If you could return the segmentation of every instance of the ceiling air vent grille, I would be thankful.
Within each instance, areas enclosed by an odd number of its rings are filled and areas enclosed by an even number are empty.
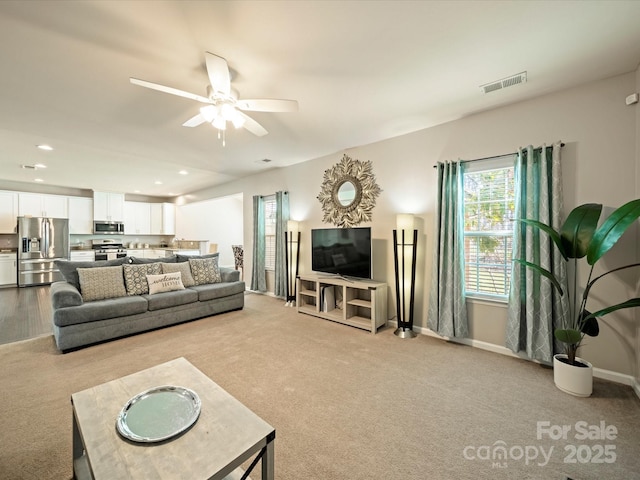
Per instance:
[[[509,77],[480,86],[485,94],[498,90],[505,88],[527,82],[527,72],[525,71]]]

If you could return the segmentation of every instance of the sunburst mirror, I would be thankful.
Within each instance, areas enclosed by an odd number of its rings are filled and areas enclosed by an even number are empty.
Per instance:
[[[375,206],[376,198],[382,190],[377,184],[372,169],[372,162],[355,160],[344,154],[342,159],[330,169],[325,170],[323,181],[320,193],[317,197],[321,204],[323,212],[323,222],[346,228],[356,226],[363,222],[371,221],[373,207]]]

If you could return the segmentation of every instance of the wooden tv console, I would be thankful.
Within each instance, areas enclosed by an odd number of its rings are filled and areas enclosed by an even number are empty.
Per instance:
[[[304,313],[369,331],[375,335],[379,327],[386,325],[387,321],[387,284],[369,280],[345,279],[340,277],[327,275],[311,274],[307,275],[298,275],[297,282],[296,304],[298,313]],[[329,306],[327,311],[324,304],[323,291],[324,287],[333,287],[333,292],[336,303],[336,307]]]

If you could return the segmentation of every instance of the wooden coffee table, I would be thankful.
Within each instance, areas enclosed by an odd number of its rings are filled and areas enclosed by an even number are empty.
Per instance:
[[[244,475],[240,465],[254,457],[253,465],[261,459],[262,479],[274,480],[274,451],[275,429],[269,425],[201,372],[183,357],[71,395],[73,414],[73,464],[74,478],[107,479],[111,480],[122,479],[239,479]],[[182,435],[161,443],[136,443],[123,439],[116,430],[116,418],[129,399],[141,392],[160,385],[173,385],[185,387],[197,393],[202,403],[200,416],[194,425]]]

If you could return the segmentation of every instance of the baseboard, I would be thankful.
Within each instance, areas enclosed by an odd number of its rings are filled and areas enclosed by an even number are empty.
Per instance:
[[[418,333],[447,341],[453,342],[512,357],[531,361],[552,367],[552,363],[529,359],[526,355],[520,353],[516,354],[506,347],[477,340],[464,338],[462,339],[445,337],[438,334],[427,328],[414,326],[414,330]],[[593,368],[593,373],[594,377],[626,385],[631,386],[639,400],[640,398],[640,382],[633,376],[599,368]],[[395,322],[391,321],[389,323],[395,324]]]

